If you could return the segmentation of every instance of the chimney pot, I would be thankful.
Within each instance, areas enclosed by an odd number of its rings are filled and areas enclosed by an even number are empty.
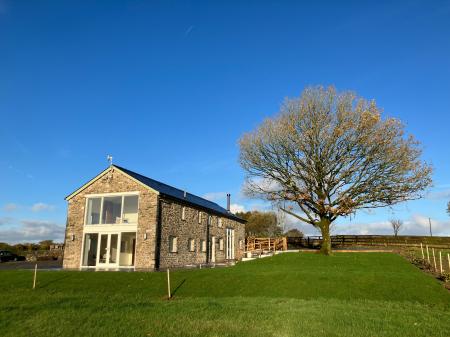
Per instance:
[[[227,211],[230,212],[230,200],[231,194],[229,193],[227,193]]]

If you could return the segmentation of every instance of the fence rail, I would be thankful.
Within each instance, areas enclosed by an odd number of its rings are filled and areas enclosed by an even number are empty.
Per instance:
[[[418,247],[421,243],[428,246],[438,248],[450,248],[450,237],[438,237],[416,236],[400,236],[378,235],[338,235],[334,236],[331,236],[331,243],[333,247],[364,246],[407,246]],[[288,237],[287,240],[288,246],[294,248],[304,247],[313,248],[320,247],[322,240],[322,236],[311,236],[307,237]]]
[[[276,251],[287,250],[287,237],[267,238],[258,238],[248,237],[246,240],[246,252],[267,252]]]

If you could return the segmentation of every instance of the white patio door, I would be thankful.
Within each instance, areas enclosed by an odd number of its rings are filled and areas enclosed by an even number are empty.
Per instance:
[[[227,228],[226,231],[226,259],[233,259],[235,258],[234,249],[235,248],[234,241],[234,229],[230,228]]]
[[[214,263],[215,263],[216,259],[216,240],[215,236],[212,236],[211,241],[211,262]]]
[[[97,263],[97,267],[112,268],[118,267],[119,241],[119,233],[109,233],[107,234],[100,234],[99,245],[98,243]]]

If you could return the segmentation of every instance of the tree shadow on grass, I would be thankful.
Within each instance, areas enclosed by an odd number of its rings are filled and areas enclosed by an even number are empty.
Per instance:
[[[35,288],[46,288],[53,284],[65,279],[69,277],[69,275],[63,275],[65,276],[58,277],[47,282],[39,282],[39,278],[37,281],[37,287]]]
[[[186,281],[186,279],[183,279],[178,285],[172,292],[172,298],[176,293],[182,286]]]

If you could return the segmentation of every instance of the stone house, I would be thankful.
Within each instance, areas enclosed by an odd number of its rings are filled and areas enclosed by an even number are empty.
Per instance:
[[[229,211],[230,200],[227,194],[227,210],[215,203],[118,166],[112,165],[65,198],[68,202],[68,212],[65,238],[63,268],[72,269],[118,269],[126,268],[138,270],[152,270],[170,267],[182,267],[191,265],[228,263],[243,258],[245,242],[245,222]]]

